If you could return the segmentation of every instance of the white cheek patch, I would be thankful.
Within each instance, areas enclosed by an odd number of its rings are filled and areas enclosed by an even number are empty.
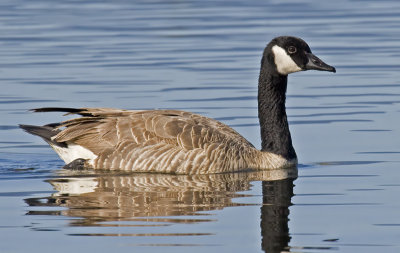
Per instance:
[[[302,70],[292,59],[286,52],[284,49],[276,45],[272,46],[272,51],[274,55],[274,59],[276,67],[278,72],[283,75],[287,75],[291,73],[300,71]]]

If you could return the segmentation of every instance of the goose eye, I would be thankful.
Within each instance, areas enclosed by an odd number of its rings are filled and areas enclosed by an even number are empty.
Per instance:
[[[297,52],[297,48],[293,46],[289,46],[288,48],[288,52],[289,54],[293,54]]]

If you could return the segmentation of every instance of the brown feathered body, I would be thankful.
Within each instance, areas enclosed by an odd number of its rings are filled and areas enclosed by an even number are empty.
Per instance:
[[[105,108],[86,108],[78,109],[42,108],[35,111],[69,111],[69,113],[79,114],[84,117],[68,120],[56,125],[53,129],[54,133],[49,143],[66,163],[81,158],[86,159],[85,167],[97,169],[118,170],[141,172],[154,172],[184,174],[200,174],[230,172],[251,169],[274,169],[293,165],[297,161],[289,161],[275,154],[259,151],[235,130],[216,120],[189,112],[174,110],[146,110],[140,111]],[[78,152],[75,147],[79,147]]]

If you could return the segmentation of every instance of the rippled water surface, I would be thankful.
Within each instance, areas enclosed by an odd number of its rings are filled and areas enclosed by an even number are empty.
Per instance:
[[[17,1],[3,0],[0,7],[0,252],[288,252],[400,252],[400,172],[400,1],[393,1],[213,1]],[[62,116],[56,113],[34,114],[27,109],[46,106],[95,107],[114,107],[132,109],[170,108],[187,110],[218,119],[231,126],[259,148],[260,140],[257,113],[257,80],[262,50],[268,41],[279,35],[295,35],[305,39],[316,55],[337,68],[337,73],[311,72],[292,74],[289,79],[287,106],[293,142],[299,158],[298,171],[284,171],[197,176],[76,172],[62,169],[63,163],[43,141],[20,130],[18,124],[43,124],[62,120]]]

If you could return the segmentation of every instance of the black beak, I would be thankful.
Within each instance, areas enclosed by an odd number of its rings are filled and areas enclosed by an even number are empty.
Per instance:
[[[331,66],[325,63],[312,53],[306,53],[307,59],[308,57],[308,62],[305,66],[305,69],[308,70],[316,70],[334,72],[335,74],[336,70],[333,66]]]

